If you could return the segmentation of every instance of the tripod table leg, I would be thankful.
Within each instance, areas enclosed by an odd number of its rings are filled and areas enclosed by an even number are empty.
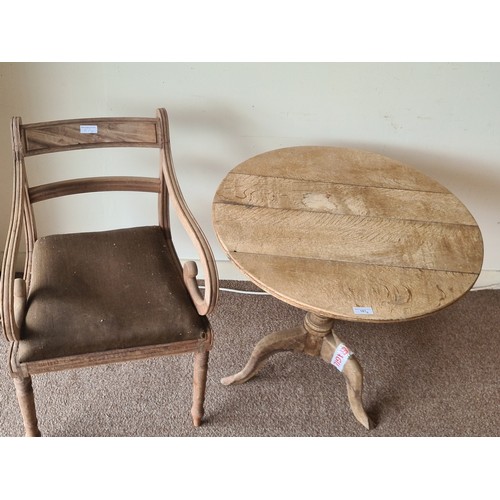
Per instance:
[[[373,428],[373,423],[367,414],[363,406],[362,400],[363,378],[363,371],[358,361],[350,351],[333,332],[324,338],[321,353],[322,359],[338,368],[344,376],[346,381],[348,397],[352,412],[357,420],[367,429]],[[336,351],[340,345],[340,351]]]
[[[307,331],[301,326],[292,329],[272,333],[266,336],[257,343],[246,365],[240,372],[222,379],[221,383],[225,385],[244,383],[255,375],[266,359],[276,352],[290,350],[303,351]]]

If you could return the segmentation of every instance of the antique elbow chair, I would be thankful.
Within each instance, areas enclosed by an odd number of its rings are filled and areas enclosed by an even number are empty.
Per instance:
[[[191,413],[195,427],[201,424],[207,373],[208,355],[212,342],[212,334],[207,316],[213,309],[217,300],[218,284],[217,270],[209,244],[186,204],[176,178],[171,156],[167,112],[158,108],[155,118],[105,118],[56,121],[23,125],[19,117],[12,119],[12,144],[14,159],[14,186],[12,210],[1,275],[1,306],[3,330],[10,345],[10,372],[13,378],[27,436],[39,435],[31,378],[32,374],[173,354],[194,352],[193,399]],[[50,198],[99,191],[142,191],[158,195],[158,221],[156,225],[64,234],[50,234],[38,239],[34,218],[33,204]],[[159,177],[90,177],[32,186],[27,181],[25,158],[48,153],[104,147],[127,147],[158,148],[160,156]],[[181,222],[199,253],[204,272],[205,287],[202,295],[198,285],[196,264],[191,260],[182,267],[171,239],[168,204],[173,206]],[[15,261],[22,233],[25,237],[26,257],[23,278],[16,278]]]

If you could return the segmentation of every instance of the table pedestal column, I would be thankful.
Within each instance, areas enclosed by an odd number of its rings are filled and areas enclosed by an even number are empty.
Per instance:
[[[295,328],[272,333],[266,336],[257,343],[246,365],[240,372],[222,379],[222,384],[227,385],[244,383],[256,374],[266,359],[276,352],[285,351],[293,351],[302,352],[309,355],[320,357],[327,362],[339,367],[346,380],[349,403],[354,416],[368,430],[374,426],[365,411],[362,403],[363,371],[358,361],[350,351],[332,331],[334,320],[330,318],[324,317],[308,312],[305,317],[303,325]],[[343,358],[339,364],[335,362],[339,357]],[[339,352],[335,352],[340,345]]]

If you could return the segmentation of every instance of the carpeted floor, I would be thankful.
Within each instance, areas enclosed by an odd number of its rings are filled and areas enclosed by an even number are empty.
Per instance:
[[[351,416],[343,376],[324,361],[298,353],[284,352],[273,355],[255,378],[242,385],[225,387],[219,382],[222,377],[240,370],[246,362],[256,342],[270,331],[296,326],[302,321],[304,313],[266,295],[244,295],[223,291],[211,320],[215,334],[215,343],[210,357],[204,424],[198,430],[192,427],[190,415],[192,372],[192,354],[33,376],[33,382],[40,428],[45,436],[307,436],[499,436],[500,432],[500,290],[472,291],[455,304],[429,317],[405,323],[378,325],[337,322],[335,331],[356,354],[365,372],[364,404],[367,411],[376,424],[375,430],[367,431]],[[0,436],[22,436],[23,428],[12,383],[7,374],[7,344],[1,341],[0,359],[4,359],[0,381]],[[248,282],[223,282],[220,286],[251,290],[256,289]]]

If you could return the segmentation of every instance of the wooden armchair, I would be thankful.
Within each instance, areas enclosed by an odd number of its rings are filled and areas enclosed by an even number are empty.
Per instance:
[[[158,109],[155,118],[105,118],[57,121],[23,125],[19,117],[12,119],[12,146],[14,158],[14,186],[11,218],[1,273],[1,306],[3,330],[10,345],[10,371],[13,378],[27,436],[40,436],[36,415],[31,374],[173,354],[194,352],[194,372],[192,416],[195,427],[201,424],[207,373],[208,355],[212,342],[212,333],[207,316],[215,306],[218,289],[217,270],[209,244],[186,204],[176,178],[171,155],[167,114],[165,109]],[[52,234],[38,238],[35,224],[33,204],[50,198],[99,191],[142,191],[158,195],[158,225],[82,233]],[[106,147],[158,148],[160,156],[159,177],[96,177],[61,181],[32,187],[27,180],[25,158],[48,153]],[[173,206],[181,222],[199,253],[204,270],[205,285],[203,294],[199,291],[196,264],[190,260],[182,267],[171,240],[168,204]],[[26,254],[23,278],[16,278],[15,261],[23,230]]]

